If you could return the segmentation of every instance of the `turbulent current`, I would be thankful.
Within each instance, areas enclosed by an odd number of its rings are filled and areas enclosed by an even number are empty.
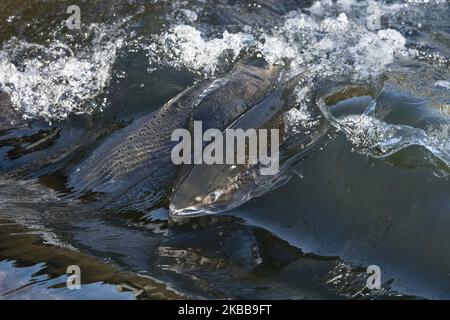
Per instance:
[[[446,0],[321,0],[183,1],[173,0],[87,1],[80,3],[80,29],[68,28],[67,1],[34,1],[2,0],[0,12],[0,298],[136,299],[171,298],[272,298],[276,299],[329,298],[450,298],[450,238],[450,2]],[[270,179],[255,175],[255,168],[220,167],[207,169],[176,166],[170,161],[170,133],[179,127],[191,128],[195,119],[219,129],[275,126],[281,129],[282,173]],[[77,264],[83,272],[82,291],[66,290],[67,266]],[[366,287],[368,265],[381,267],[381,289]],[[170,211],[192,208],[194,199],[196,217],[175,218]]]

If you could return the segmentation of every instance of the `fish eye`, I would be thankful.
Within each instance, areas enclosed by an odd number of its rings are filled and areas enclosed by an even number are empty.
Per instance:
[[[202,201],[202,197],[200,196],[196,196],[195,199],[195,201],[200,202]]]
[[[221,194],[221,192],[216,190],[212,192],[207,195],[206,199],[205,199],[208,204],[213,203],[218,200]]]
[[[217,197],[216,192],[213,192],[209,194],[208,197],[211,202],[214,202],[215,201]]]

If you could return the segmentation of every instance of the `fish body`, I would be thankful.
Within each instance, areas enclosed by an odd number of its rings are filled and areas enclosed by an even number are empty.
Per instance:
[[[194,165],[188,173],[184,175],[176,185],[171,200],[170,208],[172,216],[187,216],[217,213],[230,210],[239,206],[252,198],[270,191],[287,181],[286,171],[295,163],[306,156],[311,149],[326,133],[328,129],[328,123],[322,116],[319,110],[312,105],[308,110],[310,118],[308,124],[290,123],[289,115],[297,109],[293,108],[296,104],[294,92],[298,83],[302,80],[303,76],[299,75],[288,81],[277,90],[252,108],[228,128],[245,130],[252,129],[278,129],[280,137],[280,148],[279,155],[280,167],[278,173],[271,175],[261,175],[261,164],[204,164]]]
[[[222,130],[228,126],[236,119],[265,98],[270,92],[274,91],[277,84],[281,69],[281,67],[276,65],[268,65],[264,60],[258,59],[254,59],[250,56],[243,59],[237,63],[231,75],[232,76],[216,79],[199,98],[202,101],[196,105],[193,110],[190,125],[192,127],[192,121],[202,121],[203,130],[214,128]]]
[[[264,65],[260,67],[253,66],[245,67],[245,62],[240,62],[229,75],[214,81],[203,81],[184,91],[168,102],[155,113],[142,118],[129,126],[112,135],[76,166],[69,174],[68,185],[73,191],[74,195],[78,196],[88,193],[97,193],[106,194],[107,207],[117,207],[137,210],[153,206],[166,196],[177,173],[177,169],[170,157],[174,142],[170,140],[174,130],[187,127],[196,114],[200,120],[204,116],[209,123],[220,127],[230,123],[243,112],[272,90],[277,81],[280,68]],[[220,107],[229,110],[221,113],[219,117],[213,113],[219,111]],[[239,82],[239,90],[236,89]]]

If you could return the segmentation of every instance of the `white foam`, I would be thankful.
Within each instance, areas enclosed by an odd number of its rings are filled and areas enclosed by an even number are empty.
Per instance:
[[[123,41],[121,37],[106,38],[105,33],[110,32],[106,27],[98,25],[91,25],[88,33],[93,35],[92,46],[86,48],[75,54],[68,45],[55,40],[44,46],[13,38],[6,42],[0,52],[0,89],[8,93],[15,108],[21,112],[25,118],[65,119],[70,112],[81,113],[88,113],[97,107],[88,102],[102,92],[108,83],[112,65],[115,60],[118,49],[122,46]]]
[[[221,37],[206,39],[203,37],[200,31],[189,25],[176,25],[169,30],[158,37],[157,41],[149,46],[151,63],[159,63],[163,62],[176,67],[185,67],[193,71],[199,72],[208,75],[214,74],[217,70],[221,58],[226,58],[225,53],[230,54],[232,60],[239,54],[242,48],[254,45],[255,41],[253,35],[242,33],[236,33],[234,34],[224,31]]]
[[[279,25],[267,30],[253,29],[247,26],[245,32],[231,33],[225,32],[219,37],[205,38],[200,31],[193,26],[184,24],[172,26],[164,33],[154,39],[154,43],[149,47],[151,54],[150,63],[155,64],[162,63],[181,68],[186,68],[207,76],[214,75],[222,66],[231,63],[223,58],[230,54],[233,60],[243,50],[252,48],[258,50],[268,62],[288,65],[291,71],[290,76],[307,69],[311,77],[318,75],[325,77],[333,77],[345,75],[354,80],[360,80],[375,77],[400,55],[407,55],[408,51],[405,47],[406,39],[397,31],[392,29],[380,30],[368,30],[366,19],[371,13],[361,16],[358,15],[366,10],[358,3],[351,1],[340,1],[337,5],[329,1],[318,1],[310,8],[308,13],[292,12],[286,15]],[[339,11],[334,14],[329,14],[331,7]],[[388,10],[379,4],[379,11]],[[377,5],[374,1],[369,5]]]

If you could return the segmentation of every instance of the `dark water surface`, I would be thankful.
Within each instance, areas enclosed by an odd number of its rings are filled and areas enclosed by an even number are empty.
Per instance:
[[[1,0],[0,13],[0,299],[161,299],[206,298],[288,299],[450,298],[450,114],[450,3],[446,1],[269,1],[194,1],[33,1]],[[67,185],[67,173],[114,132],[153,112],[199,79],[214,79],[228,73],[242,51],[255,50],[270,63],[283,64],[286,78],[303,71],[310,77],[309,90],[319,77],[329,92],[356,82],[375,89],[374,95],[344,93],[339,101],[328,101],[333,129],[327,142],[293,168],[291,180],[281,188],[223,214],[183,219],[169,219],[169,198],[142,212],[98,209],[92,195],[76,200]],[[82,30],[68,30],[66,24],[68,5],[80,5]],[[382,287],[379,291],[366,288],[367,266],[380,266]],[[66,267],[77,264],[81,269],[81,290],[68,290]],[[360,116],[369,105],[375,107],[369,118]],[[299,105],[305,104],[299,91]]]

